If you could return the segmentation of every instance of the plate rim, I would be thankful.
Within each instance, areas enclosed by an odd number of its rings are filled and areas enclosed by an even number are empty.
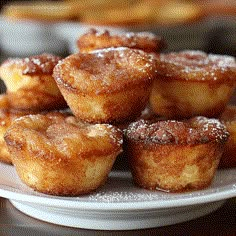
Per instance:
[[[0,197],[3,197],[12,200],[31,203],[53,207],[63,208],[66,209],[73,208],[85,210],[97,210],[105,212],[106,211],[132,211],[151,210],[178,207],[182,207],[187,206],[207,203],[214,202],[231,198],[236,197],[236,184],[228,184],[223,186],[222,188],[226,188],[226,190],[210,192],[212,193],[201,194],[201,192],[208,189],[196,191],[200,193],[191,197],[184,198],[185,193],[181,193],[183,197],[171,199],[151,200],[150,201],[146,200],[134,202],[118,202],[114,201],[108,202],[91,201],[80,199],[82,200],[77,200],[72,197],[64,197],[48,195],[44,194],[40,195],[32,195],[26,192],[14,192],[13,190],[9,190],[6,188],[15,188],[7,185],[0,184]],[[119,171],[113,170],[111,174],[125,178],[131,177],[130,171]],[[236,168],[230,168],[231,171],[236,169]],[[1,162],[0,165],[1,168]]]

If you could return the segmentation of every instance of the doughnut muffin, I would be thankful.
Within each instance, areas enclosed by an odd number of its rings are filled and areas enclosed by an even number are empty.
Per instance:
[[[224,150],[219,166],[221,168],[231,168],[236,167],[236,106],[232,105],[228,105],[225,110],[220,117],[221,122],[224,123],[230,135],[229,139],[226,144]]]
[[[11,58],[3,62],[0,68],[0,77],[4,82],[6,86],[6,96],[9,105],[12,109],[26,111],[38,111],[60,109],[65,108],[67,105],[56,84],[52,76],[53,69],[58,62],[61,58],[54,55],[48,54],[40,54],[42,55],[33,56],[26,58]]]
[[[36,115],[31,115],[22,117],[14,121],[12,125],[8,128],[4,137],[8,148],[11,155],[12,161],[21,180],[27,185],[37,191],[47,194],[69,196],[74,196],[88,193],[95,190],[105,182],[117,156],[122,150],[122,146],[123,138],[120,130],[111,125],[105,124],[97,124],[93,125],[84,123],[77,121],[74,116],[64,117],[49,114],[43,115],[40,114]]]
[[[130,48],[139,49],[148,52],[154,52],[158,53],[164,48],[166,47],[166,44],[162,38],[150,32],[136,32],[138,33],[130,32],[126,32],[118,34],[111,34],[108,30],[100,31],[94,29],[90,29],[90,31],[84,34],[78,38],[77,42],[77,46],[80,52],[89,52],[93,50],[105,48],[116,47],[126,47]]]
[[[69,56],[56,65],[53,75],[61,92],[74,115],[82,120],[93,123],[121,123],[125,121],[134,119],[139,116],[148,103],[152,83],[155,73],[155,65],[153,56],[140,50],[122,47],[117,48],[112,48],[96,50],[89,53],[78,53]]]
[[[229,135],[225,126],[216,119],[211,119],[203,117],[195,117],[188,120],[180,121],[172,120],[160,121],[153,123],[149,121],[141,120],[131,123],[125,132],[125,137],[124,150],[128,158],[134,182],[140,187],[152,190],[160,190],[174,192],[178,192],[201,189],[208,187],[211,183],[219,163],[224,147]]]
[[[4,137],[6,131],[11,125],[14,121],[15,120],[21,117],[34,114],[34,112],[29,112],[19,111],[1,108],[0,111],[0,161],[3,162],[10,164],[12,164],[12,161],[11,156],[8,150]],[[50,111],[52,112],[47,112],[48,114],[58,116],[64,117],[69,116],[70,113],[69,113],[62,111],[61,112],[57,111]],[[43,111],[42,114],[45,114]]]
[[[189,118],[195,116],[218,117],[224,110],[235,88],[236,74],[236,65],[235,58],[228,56],[208,54],[201,51],[183,51],[157,55],[156,56],[156,60],[157,72],[150,97],[150,105],[154,112],[169,119],[174,119]]]

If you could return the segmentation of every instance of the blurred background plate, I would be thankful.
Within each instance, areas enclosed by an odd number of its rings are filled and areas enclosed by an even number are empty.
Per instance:
[[[53,29],[53,24],[48,23],[44,22],[38,22],[26,20],[13,21],[5,18],[6,17],[0,17],[0,46],[2,53],[8,56],[22,56],[20,57],[28,56],[34,54],[39,54],[44,52],[48,52],[57,54],[61,54],[65,53],[66,48],[65,47],[66,42],[52,33]]]

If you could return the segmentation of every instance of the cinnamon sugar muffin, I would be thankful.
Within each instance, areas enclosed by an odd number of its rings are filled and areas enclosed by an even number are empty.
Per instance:
[[[33,112],[29,112],[19,111],[1,108],[0,111],[0,161],[3,162],[10,164],[12,164],[12,159],[7,147],[4,137],[6,131],[11,125],[14,121],[15,120],[19,118],[24,116],[29,115],[36,114]],[[59,116],[64,117],[69,116],[69,113],[61,111],[62,112],[56,111],[52,111],[50,112],[45,112],[47,113],[42,112],[42,113],[53,116]]]
[[[106,123],[123,122],[128,120],[132,120],[138,117],[148,102],[152,83],[155,72],[155,65],[153,56],[146,53],[140,50],[122,47],[118,48],[113,48],[96,50],[89,53],[79,53],[71,55],[64,59],[55,67],[53,75],[61,92],[74,115],[79,118],[88,122],[95,123]]]
[[[33,56],[26,58],[11,58],[2,63],[0,67],[0,76],[6,85],[6,95],[9,105],[12,109],[28,111],[37,111],[57,109],[65,108],[67,106],[65,101],[58,88],[52,76],[54,66],[58,63],[61,58],[54,55],[48,54],[40,54],[42,55]]]
[[[191,190],[202,189],[210,185],[219,163],[226,140],[227,141],[229,134],[226,130],[225,126],[216,119],[210,119],[203,117],[196,117],[189,120],[182,121],[170,120],[152,123],[148,121],[141,120],[130,124],[125,133],[125,151],[128,157],[134,181],[138,186],[152,190],[159,189],[167,191],[176,192]]]
[[[225,110],[220,117],[221,122],[224,123],[230,135],[229,139],[226,144],[224,150],[220,163],[219,167],[224,168],[231,168],[236,167],[236,106],[232,105],[228,105]]]
[[[153,33],[149,32],[140,32],[136,33],[132,32],[126,32],[118,34],[111,34],[108,30],[100,31],[94,29],[90,29],[90,31],[79,37],[77,41],[77,46],[80,52],[89,52],[93,50],[105,48],[116,47],[126,47],[130,48],[139,49],[148,52],[159,52],[166,47],[166,43],[164,41],[162,37],[158,36]]]
[[[5,134],[5,140],[11,155],[12,161],[21,180],[26,184],[37,191],[53,195],[77,196],[76,195],[88,193],[95,190],[99,187],[104,184],[112,167],[117,155],[122,151],[122,144],[123,138],[120,130],[111,125],[105,124],[97,124],[93,125],[84,123],[77,121],[75,117],[63,117],[49,114],[43,115],[31,115],[22,117],[14,121]]]
[[[157,74],[150,97],[150,104],[154,112],[162,116],[173,119],[180,118],[188,118],[199,115],[209,117],[218,117],[223,112],[235,88],[236,80],[236,65],[235,58],[228,56],[208,54],[200,51],[183,51],[164,54],[156,55]]]

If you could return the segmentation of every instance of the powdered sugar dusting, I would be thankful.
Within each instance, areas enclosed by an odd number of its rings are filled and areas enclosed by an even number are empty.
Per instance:
[[[151,32],[129,32],[111,33],[107,30],[102,30],[98,31],[98,30],[92,28],[86,33],[78,38],[77,43],[78,48],[82,52],[86,52],[91,51],[96,49],[116,47],[125,47],[139,49],[143,50],[147,52],[159,52],[164,46],[165,48],[165,43],[162,37],[158,36]]]
[[[188,50],[184,50],[186,51],[167,53],[169,54],[161,54],[156,57],[157,61],[157,72],[162,75],[167,76],[175,76],[175,77],[187,80],[213,80],[213,81],[221,79],[229,79],[236,80],[236,62],[234,57],[226,55],[207,54],[201,51]]]
[[[159,190],[161,189],[153,190],[148,190],[137,187],[133,185],[131,175],[128,175],[127,172],[122,172],[116,171],[112,172],[108,181],[104,187],[94,193],[89,194],[86,198],[77,197],[78,200],[84,200],[86,199],[91,202],[104,203],[129,203],[131,204],[137,202],[164,202],[181,199],[182,201],[185,200],[202,197],[213,194],[219,193],[230,187],[234,190],[236,195],[235,174],[234,168],[229,170],[218,170],[214,179],[212,183],[208,188],[198,191],[194,191],[182,193],[170,193]]]
[[[45,53],[44,54],[23,58],[10,58],[4,62],[3,62],[2,66],[9,67],[17,68],[22,71],[20,72],[24,75],[41,74],[52,74],[54,68],[61,58],[61,57],[56,56],[51,54],[47,54]]]
[[[108,48],[95,50],[89,53],[80,53],[69,56],[56,66],[54,72],[54,77],[60,84],[63,80],[63,83],[66,87],[76,89],[84,93],[107,94],[112,93],[117,91],[128,90],[130,86],[142,85],[145,86],[151,85],[150,81],[155,77],[155,63],[154,58],[147,53],[140,50],[123,47],[118,48]]]
[[[204,117],[195,117],[189,120],[179,121],[173,120],[161,121],[153,122],[145,120],[140,120],[136,122],[131,123],[125,131],[125,134],[127,138],[132,140],[151,143],[150,142],[162,144],[193,144],[206,143],[211,141],[216,142],[224,142],[228,139],[229,135],[225,127],[219,120],[215,119],[209,119]]]
[[[160,195],[151,193],[143,193],[129,192],[123,191],[125,192],[115,192],[110,191],[106,192],[101,192],[94,194],[90,195],[89,198],[90,201],[107,202],[107,203],[120,202],[133,202],[148,201],[161,200],[168,199],[168,196],[164,195]]]

